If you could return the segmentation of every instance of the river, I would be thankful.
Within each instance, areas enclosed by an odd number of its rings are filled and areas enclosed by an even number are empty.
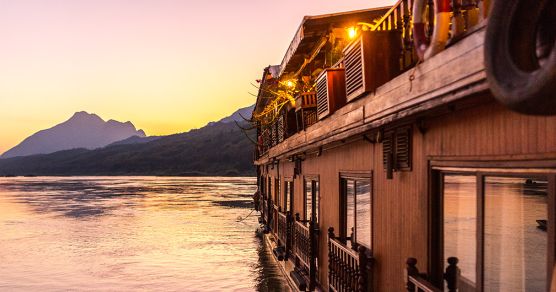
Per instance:
[[[287,290],[286,282],[261,241],[254,232],[258,224],[255,212],[248,216],[251,210],[251,196],[256,187],[255,178],[120,177],[23,177],[19,178],[0,178],[0,290],[5,291],[185,291],[278,291]]]

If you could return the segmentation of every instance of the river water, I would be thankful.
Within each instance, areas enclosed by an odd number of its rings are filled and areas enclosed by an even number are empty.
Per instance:
[[[286,282],[261,241],[254,232],[258,224],[255,212],[246,218],[251,210],[251,196],[257,186],[254,178],[99,177],[37,178],[0,178],[0,290],[5,291],[142,291],[278,291],[287,290]]]

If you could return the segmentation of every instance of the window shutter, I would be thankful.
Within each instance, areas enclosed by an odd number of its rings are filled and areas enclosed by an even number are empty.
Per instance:
[[[385,170],[387,169],[388,165],[388,155],[390,154],[394,154],[394,142],[393,144],[394,133],[393,131],[389,131],[384,133],[382,144],[383,148],[383,165]]]
[[[348,100],[355,98],[358,93],[364,89],[364,79],[362,50],[361,48],[362,42],[360,38],[353,45],[346,49],[345,54],[344,62],[345,66],[346,78],[346,93],[348,97]]]
[[[411,170],[411,127],[405,127],[397,129],[395,139],[395,154],[394,156],[396,169],[399,170],[407,171]]]
[[[393,169],[397,171],[410,171],[412,166],[412,149],[411,145],[412,135],[411,126],[407,126],[385,132],[382,143],[383,145],[383,166],[386,171],[388,167],[388,157],[391,153],[393,160]]]
[[[319,117],[327,114],[329,110],[329,105],[328,107],[329,102],[328,89],[328,85],[327,74],[323,74],[317,81],[317,114]]]

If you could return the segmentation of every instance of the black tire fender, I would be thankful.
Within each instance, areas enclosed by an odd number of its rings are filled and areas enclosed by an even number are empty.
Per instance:
[[[513,110],[521,113],[535,115],[556,115],[556,0],[495,0],[488,20],[484,50],[487,79],[491,90],[496,99],[503,104]]]

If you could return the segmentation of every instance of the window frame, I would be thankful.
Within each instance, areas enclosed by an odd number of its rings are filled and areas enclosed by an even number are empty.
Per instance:
[[[359,172],[349,171],[341,171],[339,177],[339,228],[339,233],[341,240],[344,244],[347,244],[347,238],[350,234],[350,231],[346,230],[347,226],[347,186],[346,182],[349,180],[355,181],[354,189],[355,193],[354,202],[354,232],[355,240],[351,239],[352,247],[355,248],[361,243],[357,243],[357,196],[356,192],[357,188],[357,181],[361,181],[368,180],[370,187],[371,218],[370,227],[370,247],[366,247],[372,251],[373,247],[374,217],[374,192],[373,175],[372,171],[363,171]]]
[[[280,176],[276,176],[274,179],[274,194],[275,200],[274,205],[277,206],[279,211],[280,211],[282,199],[281,196],[281,182]]]
[[[317,215],[316,221],[319,225],[321,221],[320,218],[321,213],[320,210],[320,184],[319,175],[304,175],[303,178],[303,217],[302,217],[305,222],[309,222],[313,218],[308,218],[307,193],[307,182],[310,181],[311,183],[311,190],[312,198],[311,203],[312,209],[316,209]],[[318,183],[318,193],[315,189],[315,182]]]
[[[266,185],[268,193],[268,197],[271,201],[273,197],[272,194],[272,190],[273,192],[272,187],[273,177],[270,175],[268,175],[267,180],[268,180]]]
[[[467,161],[445,160],[430,160],[429,165],[429,233],[428,253],[429,257],[429,273],[434,284],[439,287],[443,287],[444,257],[444,216],[443,211],[444,179],[445,175],[475,176],[477,201],[476,252],[476,292],[484,292],[484,268],[485,248],[484,243],[485,195],[485,177],[527,177],[547,180],[547,198],[548,226],[547,233],[548,239],[547,262],[547,290],[549,292],[553,269],[556,259],[556,201],[556,161]]]
[[[288,212],[288,206],[290,212],[293,212],[294,208],[294,181],[292,177],[284,177],[284,185],[283,189],[284,193],[283,194],[284,198],[283,203],[283,212],[286,213]]]

